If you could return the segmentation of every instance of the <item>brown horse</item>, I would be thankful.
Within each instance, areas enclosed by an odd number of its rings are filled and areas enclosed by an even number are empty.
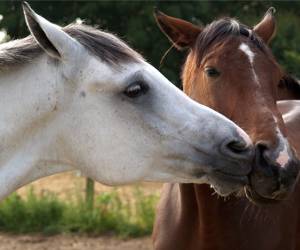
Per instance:
[[[221,112],[245,129],[256,144],[256,156],[250,181],[251,189],[247,188],[247,195],[250,199],[260,202],[267,202],[268,198],[273,198],[268,177],[278,173],[279,179],[283,170],[296,164],[297,160],[288,142],[290,142],[296,150],[300,150],[300,145],[295,144],[298,140],[292,141],[289,135],[293,134],[300,122],[295,118],[297,113],[290,110],[300,110],[300,104],[292,107],[282,103],[278,105],[285,114],[283,118],[276,104],[276,100],[295,98],[300,92],[295,82],[291,84],[286,78],[266,45],[275,34],[275,22],[271,8],[260,23],[251,29],[233,19],[220,19],[203,28],[194,25],[188,22],[157,12],[156,18],[159,25],[162,30],[178,49],[189,48],[189,53],[184,66],[182,78],[184,91],[197,101]],[[180,184],[165,184],[158,210],[153,236],[155,249],[160,250],[285,250],[299,249],[300,244],[296,242],[298,226],[298,212],[300,205],[296,193],[300,191],[300,185],[296,186],[294,191],[285,201],[267,206],[257,207],[244,197],[230,197],[225,200],[213,194],[213,190],[206,185]],[[293,159],[289,166],[285,165],[288,157]]]

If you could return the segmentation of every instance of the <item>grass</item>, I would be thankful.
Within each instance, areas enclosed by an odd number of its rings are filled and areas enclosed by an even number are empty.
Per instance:
[[[74,201],[65,201],[57,198],[54,194],[48,193],[44,193],[37,195],[32,188],[28,192],[25,199],[15,193],[0,203],[0,231],[14,233],[42,233],[47,235],[51,235],[61,233],[73,233],[94,235],[107,234],[111,234],[123,237],[137,237],[151,234],[153,224],[155,207],[158,199],[157,195],[145,195],[140,189],[136,188],[130,198],[122,196],[115,191],[109,192],[105,192],[95,197],[94,205],[92,208],[86,204],[84,197],[79,197]]]

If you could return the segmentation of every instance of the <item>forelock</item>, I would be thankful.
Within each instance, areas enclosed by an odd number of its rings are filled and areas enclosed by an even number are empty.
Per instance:
[[[237,36],[241,36],[245,37],[258,48],[263,52],[267,52],[268,50],[266,46],[262,40],[247,26],[241,23],[235,19],[229,18],[222,18],[211,23],[204,28],[197,38],[193,50],[196,55],[197,59],[197,65],[199,65],[206,51],[210,48],[217,43],[221,43],[226,41],[231,38]]]

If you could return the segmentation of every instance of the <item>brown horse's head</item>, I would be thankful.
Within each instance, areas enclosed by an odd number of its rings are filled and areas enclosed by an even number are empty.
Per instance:
[[[261,202],[281,199],[287,195],[294,185],[299,169],[299,161],[286,136],[286,129],[282,117],[277,109],[276,102],[279,98],[279,90],[282,86],[283,73],[267,45],[274,35],[276,27],[273,14],[275,8],[270,8],[260,23],[252,29],[233,19],[225,18],[215,21],[203,28],[194,25],[186,21],[168,16],[160,12],[154,14],[161,29],[171,41],[177,49],[189,48],[189,52],[183,70],[182,78],[184,91],[195,100],[214,109],[230,118],[247,132],[256,145],[256,153],[252,171],[249,177],[249,185],[246,189],[246,193],[250,199]]]

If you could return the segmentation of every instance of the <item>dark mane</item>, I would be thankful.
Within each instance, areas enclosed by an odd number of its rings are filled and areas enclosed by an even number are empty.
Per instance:
[[[199,65],[201,60],[204,55],[205,51],[218,42],[221,42],[233,36],[242,36],[246,37],[258,48],[262,51],[266,53],[268,49],[264,42],[252,31],[252,29],[236,20],[231,18],[223,18],[212,22],[203,29],[203,30],[199,35],[194,46],[194,48],[198,58],[197,63]]]
[[[122,62],[138,61],[142,57],[114,35],[107,33],[86,25],[80,24],[72,24],[63,28],[64,31],[79,42],[93,55],[105,62],[112,65],[117,65]],[[44,52],[31,35],[26,38],[9,42],[0,45],[0,70],[6,69],[10,67],[23,64],[32,61]]]
[[[294,98],[298,100],[300,99],[300,81],[294,77],[290,75],[286,74],[288,75],[283,76],[283,77],[280,81],[279,88],[282,89],[286,89],[290,91],[293,95]]]

